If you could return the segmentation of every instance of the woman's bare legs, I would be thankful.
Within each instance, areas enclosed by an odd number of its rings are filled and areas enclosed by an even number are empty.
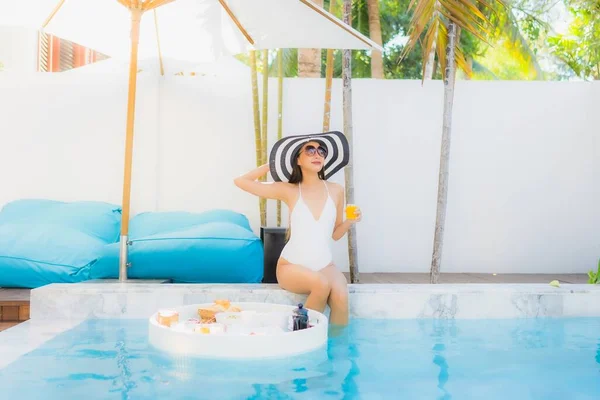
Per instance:
[[[347,282],[346,278],[340,270],[334,265],[329,265],[329,266],[319,271],[319,273],[325,276],[330,286],[330,294],[327,302],[331,310],[330,317],[330,323],[333,325],[347,325],[349,318],[349,307]]]
[[[327,276],[319,272],[316,272],[300,265],[290,264],[284,260],[280,259],[276,270],[276,274],[279,285],[285,290],[299,294],[308,294],[307,302],[303,305],[308,309],[311,309],[319,312],[323,312],[327,304],[331,289],[331,287]]]

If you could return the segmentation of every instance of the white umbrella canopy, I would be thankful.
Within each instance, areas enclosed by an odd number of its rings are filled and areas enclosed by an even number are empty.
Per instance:
[[[204,76],[234,78],[247,79],[250,73],[250,68],[240,61],[233,57],[221,57],[213,62],[201,63],[164,58],[160,60],[155,57],[142,59],[138,60],[138,74],[145,74],[158,76],[161,72],[161,64],[165,75]],[[129,69],[127,62],[121,59],[116,59],[110,58],[75,68],[62,72],[64,74],[74,75],[89,74],[104,74],[125,75]]]
[[[47,32],[103,53],[114,58],[129,59],[129,85],[126,129],[120,252],[119,281],[127,280],[128,232],[129,224],[136,85],[139,58],[163,57],[194,62],[209,62],[218,58],[260,49],[287,48],[373,49],[384,51],[380,46],[309,0],[11,0],[4,0],[0,8],[0,25],[27,26]]]
[[[250,50],[284,48],[383,49],[371,40],[308,0],[147,0],[137,2],[147,6],[140,23],[138,54],[140,58],[159,57],[158,43],[162,57],[201,62],[208,62],[219,56],[244,53]],[[116,58],[129,59],[130,53],[131,11],[122,4],[130,4],[133,0],[19,0],[0,7],[0,25],[23,25],[38,28],[43,27],[45,31]]]

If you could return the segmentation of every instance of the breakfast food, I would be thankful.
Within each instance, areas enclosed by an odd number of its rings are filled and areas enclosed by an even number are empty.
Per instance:
[[[210,328],[204,324],[199,324],[194,327],[194,332],[204,334],[209,334],[210,332]]]
[[[159,310],[157,316],[157,322],[162,325],[169,327],[173,324],[177,323],[179,320],[179,315],[177,311],[171,310]]]
[[[221,334],[225,332],[223,325],[221,324],[216,323],[208,324],[200,323],[202,324],[197,324],[193,329],[194,333],[209,334]]]
[[[214,304],[208,307],[198,309],[198,314],[202,323],[216,323],[216,314],[223,312],[241,312],[240,308],[232,306],[229,300],[223,299],[221,300],[215,300]]]

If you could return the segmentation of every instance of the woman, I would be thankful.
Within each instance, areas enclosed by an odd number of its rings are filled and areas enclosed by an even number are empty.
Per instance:
[[[361,220],[360,209],[356,211],[354,219],[344,219],[344,191],[341,185],[327,182],[327,178],[345,166],[348,161],[348,147],[345,137],[340,132],[330,132],[325,134],[306,136],[293,136],[282,139],[273,148],[270,158],[271,162],[253,170],[235,179],[235,184],[240,188],[259,197],[280,200],[285,203],[290,211],[290,237],[278,261],[276,273],[278,282],[283,289],[300,294],[309,294],[304,307],[322,312],[328,304],[331,311],[329,319],[332,325],[346,325],[348,321],[348,294],[346,277],[334,265],[330,244],[332,239],[336,241],[342,238],[353,224]],[[270,171],[277,182],[263,183],[256,180]],[[330,146],[334,151],[328,152]]]

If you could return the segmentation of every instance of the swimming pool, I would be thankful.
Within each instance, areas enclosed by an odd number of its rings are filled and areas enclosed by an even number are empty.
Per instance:
[[[56,336],[0,370],[0,387],[3,398],[36,399],[82,398],[87,399],[342,399],[596,399],[600,398],[600,317],[581,318],[568,318],[443,320],[437,319],[354,319],[345,331],[332,333],[326,351],[292,359],[264,361],[208,361],[169,357],[148,347],[147,319],[90,319]]]

